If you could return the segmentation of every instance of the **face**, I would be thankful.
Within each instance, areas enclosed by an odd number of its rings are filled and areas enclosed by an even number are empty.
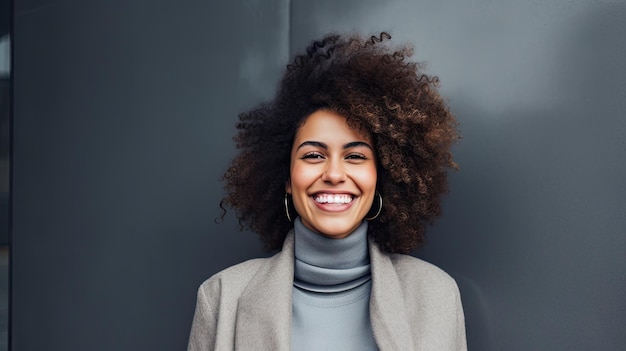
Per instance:
[[[319,110],[307,117],[303,125],[297,131],[291,153],[290,177],[286,185],[286,192],[292,195],[294,205],[304,225],[308,228],[322,235],[333,238],[345,238],[358,227],[370,209],[375,195],[377,178],[376,163],[371,137],[349,127],[345,118],[331,111]]]

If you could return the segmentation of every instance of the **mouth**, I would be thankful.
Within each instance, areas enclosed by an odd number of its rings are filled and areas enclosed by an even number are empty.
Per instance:
[[[331,205],[340,206],[344,205],[351,204],[355,197],[354,195],[345,193],[339,194],[321,193],[317,193],[312,196],[313,200],[318,204],[323,205]]]

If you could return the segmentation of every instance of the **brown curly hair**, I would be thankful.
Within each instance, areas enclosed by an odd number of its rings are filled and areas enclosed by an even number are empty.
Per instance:
[[[268,249],[279,249],[292,224],[287,218],[283,204],[286,182],[289,177],[291,148],[298,128],[311,113],[321,108],[331,110],[346,118],[350,126],[365,131],[372,136],[376,152],[378,179],[377,189],[385,200],[381,214],[369,223],[369,233],[384,251],[395,253],[406,253],[424,243],[426,225],[431,224],[441,213],[441,197],[447,190],[447,168],[457,168],[450,151],[451,144],[459,138],[456,128],[457,122],[437,90],[438,78],[423,74],[424,65],[406,60],[413,54],[410,46],[389,47],[391,36],[384,32],[366,39],[355,34],[347,36],[331,34],[313,43],[288,66],[274,100],[239,115],[238,132],[234,139],[239,152],[223,176],[227,195],[222,200],[220,206],[226,205],[236,210],[240,225],[258,233]]]

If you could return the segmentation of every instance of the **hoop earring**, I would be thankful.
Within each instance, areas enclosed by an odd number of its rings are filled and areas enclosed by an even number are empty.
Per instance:
[[[292,222],[292,219],[289,212],[288,195],[290,194],[286,193],[285,194],[284,199],[284,203],[286,215],[289,221]]]
[[[381,194],[377,191],[376,190],[376,195],[378,195],[379,201],[379,206],[378,210],[374,216],[372,217],[365,217],[366,220],[370,221],[376,219],[380,214],[382,210],[383,204],[383,199]]]

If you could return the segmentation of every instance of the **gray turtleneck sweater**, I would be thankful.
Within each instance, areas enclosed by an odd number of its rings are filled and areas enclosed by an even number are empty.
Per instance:
[[[365,221],[350,235],[342,239],[331,239],[313,232],[305,227],[299,217],[294,221],[295,243],[295,260],[291,341],[291,350],[377,350],[371,326],[369,312],[369,302],[371,287],[370,265],[367,236],[367,222]]]

